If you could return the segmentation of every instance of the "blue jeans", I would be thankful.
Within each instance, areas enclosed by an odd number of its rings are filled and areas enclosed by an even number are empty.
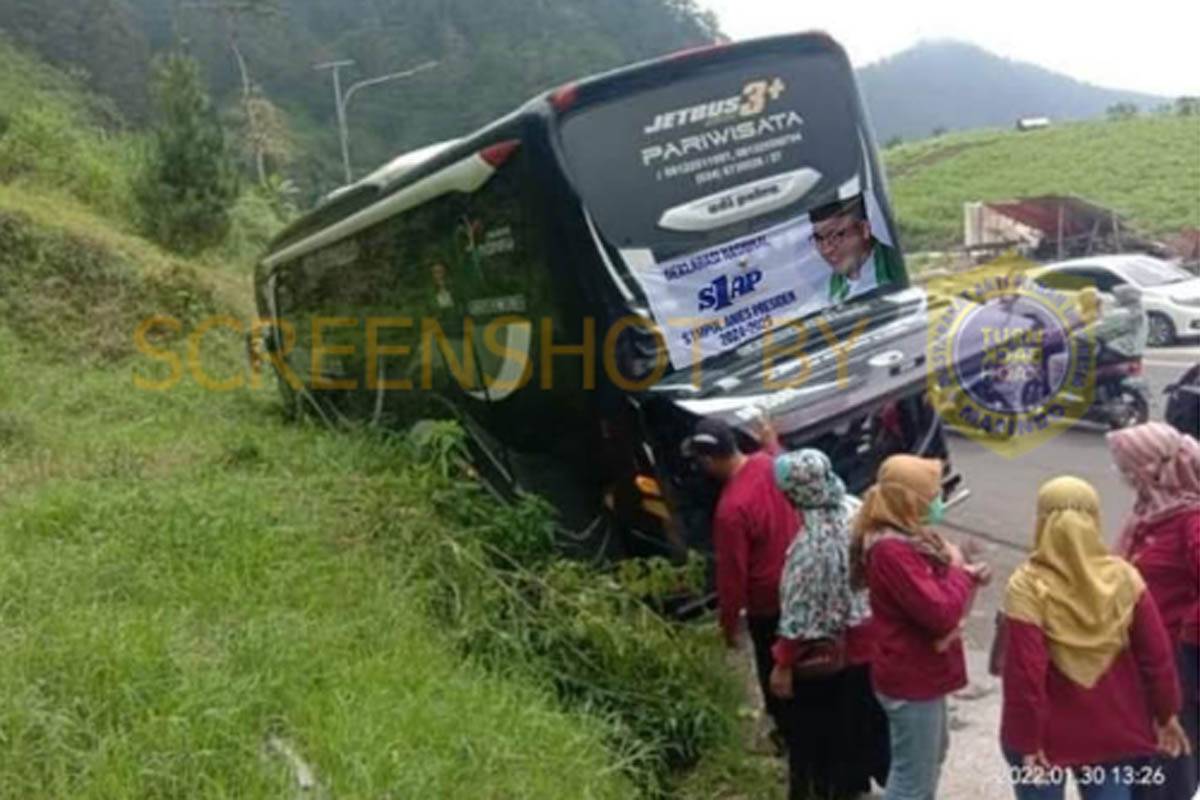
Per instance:
[[[946,697],[925,701],[899,700],[876,694],[888,718],[891,749],[891,764],[884,796],[885,800],[935,800],[942,765],[948,749],[948,727]]]
[[[1113,777],[1113,768],[1124,766],[1122,763],[1079,768],[1074,773],[1082,800],[1128,800],[1132,797],[1130,785]],[[1067,769],[1055,769],[1046,782],[1038,783],[1029,782],[1027,775],[1021,773],[1022,756],[1006,752],[1005,757],[1013,771],[1014,790],[1017,800],[1064,800]]]

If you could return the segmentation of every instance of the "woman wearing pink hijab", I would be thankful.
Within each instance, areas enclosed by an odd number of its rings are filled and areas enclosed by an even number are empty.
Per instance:
[[[1191,798],[1200,784],[1200,658],[1200,442],[1163,423],[1153,422],[1108,434],[1108,441],[1117,469],[1136,493],[1136,501],[1119,538],[1118,552],[1138,568],[1168,630],[1176,650],[1184,699],[1180,716],[1191,743],[1191,755],[1164,763],[1167,780],[1165,798]]]

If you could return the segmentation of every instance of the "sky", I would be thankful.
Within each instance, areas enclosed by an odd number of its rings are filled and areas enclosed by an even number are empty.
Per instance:
[[[1140,0],[1130,3],[1080,2],[1076,0],[1001,0],[990,5],[970,0],[908,0],[904,2],[825,0],[698,0],[698,5],[716,12],[724,32],[737,40],[781,32],[818,29],[828,32],[845,47],[855,65],[861,66],[891,55],[924,39],[957,39],[976,44],[1001,56],[1030,62],[1100,86],[1141,91],[1173,97],[1185,94],[1200,95],[1200,47],[1195,36],[1200,20],[1200,3],[1165,0]]]

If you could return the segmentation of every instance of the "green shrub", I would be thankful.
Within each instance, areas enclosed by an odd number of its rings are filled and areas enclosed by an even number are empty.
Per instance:
[[[204,255],[206,260],[217,260],[224,264],[246,271],[267,252],[269,243],[282,228],[285,221],[270,199],[264,196],[261,190],[256,187],[244,191],[229,210],[229,230],[223,241],[212,251]]]
[[[111,219],[131,228],[136,212],[133,188],[141,157],[139,141],[130,135],[114,134],[89,125],[72,112],[56,104],[21,107],[9,116],[7,127],[0,139],[0,182],[22,181],[66,192]]]
[[[682,568],[634,562],[610,571],[554,557],[548,543],[553,523],[543,502],[527,499],[510,509],[502,508],[481,488],[454,478],[452,437],[445,429],[424,438],[419,452],[403,460],[423,460],[427,468],[408,475],[416,493],[428,497],[439,513],[439,524],[424,527],[403,516],[375,534],[407,554],[413,571],[425,583],[431,615],[451,634],[464,655],[502,673],[519,673],[552,688],[565,707],[599,716],[607,722],[607,742],[617,760],[643,788],[654,794],[663,790],[677,772],[693,766],[705,752],[732,742],[741,694],[722,663],[722,651],[714,631],[670,624],[644,602],[645,593],[694,589],[704,570],[695,561]],[[455,537],[444,536],[446,528],[461,532]]]

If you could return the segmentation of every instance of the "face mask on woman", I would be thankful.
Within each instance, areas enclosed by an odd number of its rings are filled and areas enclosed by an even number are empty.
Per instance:
[[[932,525],[940,524],[944,519],[946,511],[945,503],[942,496],[939,494],[932,500],[926,513],[925,522]]]

